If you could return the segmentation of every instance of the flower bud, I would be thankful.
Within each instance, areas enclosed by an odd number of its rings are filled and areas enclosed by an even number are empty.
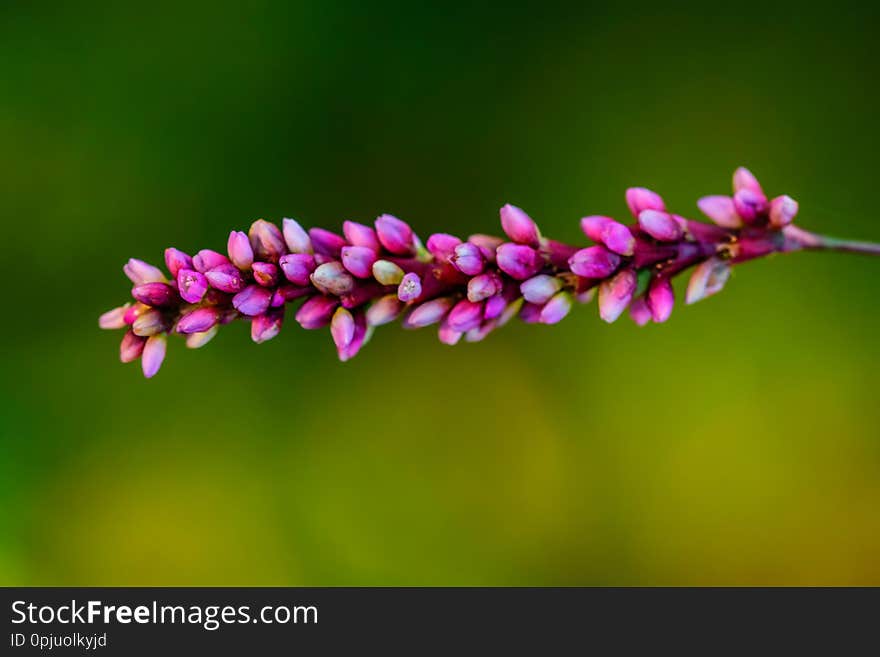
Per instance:
[[[569,258],[569,266],[572,272],[582,277],[599,279],[608,277],[619,267],[621,260],[620,256],[601,245],[595,245],[578,251]]]
[[[210,249],[202,249],[193,258],[193,268],[200,273],[205,273],[222,265],[229,265],[230,261],[226,256]]]
[[[405,307],[396,295],[389,294],[378,299],[372,303],[366,312],[366,320],[369,326],[380,326],[394,321]]]
[[[467,287],[467,297],[472,303],[477,303],[495,295],[502,291],[503,283],[501,279],[495,272],[490,272],[475,276],[469,280]]]
[[[407,223],[389,214],[383,214],[376,219],[375,224],[377,234],[380,242],[385,249],[394,254],[403,255],[410,254],[413,250],[415,244],[414,235],[412,230]]]
[[[186,303],[197,303],[201,301],[208,289],[208,281],[205,275],[199,272],[189,269],[184,268],[179,270],[177,276],[177,284],[180,295]]]
[[[558,323],[567,316],[571,309],[572,305],[572,297],[570,293],[565,291],[561,291],[551,298],[542,308],[539,317],[541,323],[550,325]]]
[[[193,265],[192,258],[184,252],[172,247],[165,249],[165,262],[168,269],[172,276],[176,278],[180,269],[193,269]]]
[[[99,318],[99,327],[103,329],[117,329],[125,327],[126,325],[125,317],[129,307],[127,303],[126,305],[112,309],[102,314]]]
[[[344,294],[352,289],[354,285],[354,280],[342,264],[341,262],[333,261],[318,266],[312,274],[310,278],[313,284],[320,290],[326,294],[332,294],[338,296]]]
[[[528,246],[511,243],[504,243],[497,248],[496,254],[498,267],[513,278],[517,280],[524,280],[538,273],[543,266],[543,261],[538,251]]]
[[[188,349],[197,349],[205,345],[214,338],[218,331],[218,326],[214,326],[203,332],[190,333],[186,337],[185,342]]]
[[[138,336],[130,330],[125,333],[122,339],[120,346],[120,360],[124,363],[132,362],[140,357],[143,351],[146,341],[146,337]]]
[[[644,297],[639,297],[632,302],[629,310],[631,319],[639,326],[643,326],[652,320],[652,313],[650,308]]]
[[[356,312],[352,314],[354,325],[354,329],[352,338],[344,348],[337,347],[337,351],[338,357],[341,362],[346,362],[355,356],[363,345],[368,341],[373,329],[367,326],[363,312]]]
[[[492,263],[496,262],[496,251],[499,246],[504,243],[503,239],[493,236],[481,234],[475,234],[468,237],[467,241],[479,247],[482,254],[486,261]]]
[[[580,221],[581,228],[585,235],[594,242],[601,243],[603,232],[608,224],[615,221],[611,218],[606,216],[593,215],[584,217]]]
[[[183,315],[177,323],[176,329],[178,333],[187,334],[206,332],[217,324],[220,318],[220,312],[216,307],[210,306],[206,306],[194,310]]]
[[[474,276],[482,272],[486,263],[479,247],[468,242],[465,242],[456,246],[452,255],[449,259],[450,264],[465,275]]]
[[[403,278],[405,273],[397,264],[386,260],[377,260],[372,267],[372,273],[375,279],[382,285],[399,285]]]
[[[581,227],[584,233],[593,241],[604,245],[610,250],[621,255],[630,256],[634,253],[635,239],[628,227],[608,217],[595,215],[581,218]]]
[[[316,329],[327,325],[330,321],[334,311],[339,304],[339,300],[335,297],[323,296],[313,296],[305,301],[305,302],[298,310],[295,316],[296,321],[305,329]]]
[[[439,233],[430,235],[426,244],[427,249],[438,262],[446,262],[452,255],[456,246],[462,243],[458,237],[443,233]]]
[[[241,272],[231,263],[222,264],[210,270],[206,271],[204,275],[207,281],[214,289],[227,293],[236,293],[242,290],[245,285]]]
[[[265,288],[255,285],[249,285],[233,297],[232,302],[233,306],[241,313],[248,316],[255,316],[264,313],[270,306],[272,298],[272,292]]]
[[[417,273],[412,272],[405,274],[398,288],[398,299],[403,302],[409,302],[418,298],[422,293],[422,288],[421,281]]]
[[[277,285],[279,278],[278,266],[272,263],[264,262],[255,262],[252,267],[253,275],[256,283],[264,287],[274,287]]]
[[[276,225],[262,219],[258,219],[252,223],[248,233],[254,256],[257,260],[275,262],[288,251],[281,231]]]
[[[774,228],[782,228],[790,224],[798,213],[799,205],[794,199],[786,195],[782,195],[773,199],[770,204],[770,225]]]
[[[132,289],[132,295],[136,300],[149,306],[160,307],[171,305],[178,297],[176,290],[166,283],[156,282],[150,282],[137,285]]]
[[[637,277],[633,269],[624,269],[608,280],[602,282],[599,287],[599,307],[600,317],[605,321],[610,323],[615,321],[620,316],[630,303],[637,286]]]
[[[125,274],[135,285],[157,282],[164,282],[166,279],[162,271],[158,268],[138,259],[132,258],[122,267]]]
[[[152,378],[159,370],[165,358],[167,342],[167,338],[165,334],[160,334],[149,337],[145,342],[141,359],[143,375],[147,378]]]
[[[680,239],[683,233],[682,229],[678,222],[669,214],[661,211],[647,209],[642,211],[638,216],[638,222],[641,229],[656,240],[666,242],[674,242]]]
[[[462,299],[451,310],[446,320],[451,328],[455,330],[464,332],[479,326],[483,318],[483,304],[479,303],[474,303],[466,299]]]
[[[344,246],[341,250],[341,255],[342,263],[346,269],[354,275],[360,278],[369,278],[372,274],[372,265],[376,261],[377,257],[376,251],[366,246]]]
[[[526,323],[531,324],[540,322],[540,317],[543,306],[526,302],[523,303],[519,312],[520,320]]]
[[[161,333],[167,329],[167,325],[163,315],[158,309],[150,309],[138,316],[133,323],[131,329],[134,334],[143,337],[147,337]]]
[[[354,337],[355,327],[354,319],[352,315],[347,309],[341,307],[336,309],[332,317],[330,328],[332,338],[338,350],[343,350],[350,344]]]
[[[303,286],[309,285],[311,273],[316,269],[316,264],[315,259],[311,254],[305,253],[293,253],[282,256],[279,260],[279,264],[285,277],[292,283],[296,285]]]
[[[758,222],[765,217],[768,210],[768,206],[766,198],[762,195],[757,194],[749,189],[743,189],[737,191],[733,198],[733,202],[737,213],[745,224],[753,224]]]
[[[253,342],[259,344],[270,340],[278,335],[282,326],[284,314],[284,307],[268,309],[266,312],[252,318],[251,323],[251,337]]]
[[[536,304],[543,304],[548,302],[562,287],[562,283],[560,279],[554,276],[546,275],[538,275],[523,282],[519,287],[524,299],[528,302]]]
[[[452,307],[452,299],[444,297],[425,302],[414,308],[404,321],[404,328],[419,328],[433,324],[438,322],[444,318]]]
[[[698,200],[697,204],[700,210],[717,225],[729,229],[734,229],[742,227],[742,221],[736,211],[732,197],[720,195],[710,195],[702,198]]]
[[[540,233],[536,223],[522,209],[506,203],[500,210],[500,216],[502,228],[506,235],[514,242],[535,247],[539,246],[540,240]]]
[[[382,249],[376,233],[373,228],[357,222],[349,221],[343,222],[343,233],[347,241],[353,246],[364,247],[369,249],[376,253]]]
[[[689,281],[685,301],[689,305],[715,294],[723,288],[730,275],[730,266],[723,260],[714,257],[705,261],[696,267]]]
[[[127,307],[123,316],[123,320],[126,325],[132,325],[137,318],[143,313],[150,309],[150,307],[140,302],[137,302]]]
[[[735,193],[745,189],[750,191],[757,196],[765,196],[760,184],[754,175],[746,167],[738,167],[734,173],[733,178],[733,188]]]
[[[320,228],[310,228],[309,233],[310,237],[315,253],[334,258],[339,258],[342,249],[346,244],[345,238],[333,232]]]
[[[459,342],[464,333],[451,328],[451,327],[445,320],[440,326],[438,330],[438,337],[440,342],[447,345],[453,346]]]
[[[229,236],[227,244],[227,250],[230,261],[238,268],[242,270],[246,270],[250,268],[254,260],[254,253],[248,237],[243,231],[232,231]]]
[[[495,321],[486,321],[480,325],[469,330],[465,334],[465,340],[470,343],[474,343],[482,341],[486,337],[494,330],[498,327]]]
[[[661,196],[655,192],[646,188],[640,187],[633,187],[626,190],[626,202],[630,210],[634,217],[638,218],[641,213],[646,210],[653,210],[663,212],[666,210],[665,204]]]
[[[659,323],[665,322],[671,314],[674,304],[674,293],[672,285],[669,279],[664,277],[656,277],[650,283],[647,294],[647,301],[654,322]]]
[[[313,250],[312,244],[308,234],[297,221],[291,218],[283,218],[282,223],[282,233],[283,239],[288,250],[292,254],[310,254]]]
[[[484,304],[483,317],[484,320],[493,320],[502,316],[502,315],[508,307],[507,299],[501,294],[497,294],[488,298]]]

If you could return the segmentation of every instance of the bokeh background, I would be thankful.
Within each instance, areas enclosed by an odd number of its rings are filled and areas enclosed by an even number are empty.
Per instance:
[[[637,183],[660,190],[675,209],[694,215],[697,196],[727,191],[734,166],[748,164],[772,193],[788,192],[801,202],[801,225],[820,232],[880,241],[877,213],[878,5],[745,3],[557,2],[518,4],[375,2],[7,2],[0,7],[0,129],[5,285],[0,403],[0,585],[243,584],[261,585],[880,584],[880,313],[876,299],[880,259],[838,254],[795,254],[744,265],[718,297],[676,312],[666,326],[604,325],[593,305],[579,308],[557,327],[511,325],[481,344],[444,347],[432,332],[382,328],[354,361],[340,365],[326,331],[305,332],[289,320],[279,339],[255,347],[244,324],[227,328],[205,349],[191,353],[174,340],[162,372],[151,382],[117,360],[119,334],[98,331],[96,317],[129,295],[121,265],[130,255],[160,263],[164,246],[223,248],[228,230],[287,215],[328,228],[388,211],[409,220],[421,235],[496,231],[498,207],[507,200],[528,209],[551,237],[579,241],[578,217],[590,213],[624,214],[623,189]]]

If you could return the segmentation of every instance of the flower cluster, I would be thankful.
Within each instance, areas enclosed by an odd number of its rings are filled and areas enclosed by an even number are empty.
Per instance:
[[[451,345],[463,339],[477,342],[515,316],[526,322],[557,323],[567,315],[575,302],[587,303],[597,290],[600,317],[613,323],[627,308],[636,324],[667,321],[675,301],[671,278],[693,266],[685,301],[690,304],[721,290],[733,264],[774,252],[804,248],[803,231],[786,233],[799,207],[788,195],[769,200],[753,175],[742,167],[733,176],[734,196],[707,196],[697,205],[714,223],[697,222],[669,212],[661,196],[643,187],[626,190],[626,201],[635,221],[628,225],[606,216],[587,216],[580,221],[583,232],[594,243],[581,249],[543,237],[533,219],[517,206],[505,205],[499,212],[505,239],[479,234],[463,239],[444,233],[432,234],[423,244],[406,222],[385,213],[370,226],[346,220],[341,235],[321,228],[304,229],[296,220],[284,218],[281,227],[263,220],[254,221],[248,232],[231,231],[225,253],[205,249],[191,255],[172,247],[165,251],[167,273],[138,259],[130,259],[123,269],[133,284],[132,302],[101,315],[101,328],[126,329],[119,352],[123,363],[140,359],[145,377],[155,376],[165,356],[167,335],[183,334],[190,349],[205,345],[223,325],[241,317],[250,321],[252,339],[259,344],[279,334],[288,305],[299,304],[292,316],[305,329],[328,327],[341,361],[349,360],[368,341],[373,328],[403,317],[404,328],[437,326],[439,341]]]

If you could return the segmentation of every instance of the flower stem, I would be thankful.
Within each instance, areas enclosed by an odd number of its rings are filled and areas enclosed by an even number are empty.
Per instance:
[[[870,242],[847,240],[808,232],[795,226],[789,225],[783,231],[785,238],[785,244],[781,250],[786,251],[791,251],[804,249],[817,250],[830,250],[880,256],[880,244]]]

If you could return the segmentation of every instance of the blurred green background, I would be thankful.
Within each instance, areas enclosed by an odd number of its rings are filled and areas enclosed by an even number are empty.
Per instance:
[[[0,387],[0,585],[880,584],[880,310],[875,300],[880,260],[839,254],[796,254],[743,265],[719,297],[675,312],[669,324],[638,329],[627,320],[608,327],[588,305],[555,327],[511,325],[478,345],[441,346],[432,332],[382,328],[354,361],[340,365],[326,331],[305,332],[289,320],[279,339],[255,347],[244,324],[226,328],[208,348],[190,353],[175,339],[162,372],[151,382],[117,360],[119,333],[98,331],[97,315],[127,299],[130,286],[120,267],[130,255],[159,263],[165,246],[223,248],[230,229],[284,216],[331,228],[387,211],[409,220],[418,232],[495,232],[498,207],[507,200],[527,208],[553,238],[579,242],[578,217],[591,213],[624,214],[623,191],[634,183],[656,188],[676,210],[694,215],[697,196],[726,192],[735,165],[751,166],[771,194],[788,192],[801,202],[801,226],[846,237],[880,240],[876,210],[878,19],[877,4],[697,4],[541,2],[525,5],[389,2],[7,2],[0,7],[0,137],[6,297]]]

